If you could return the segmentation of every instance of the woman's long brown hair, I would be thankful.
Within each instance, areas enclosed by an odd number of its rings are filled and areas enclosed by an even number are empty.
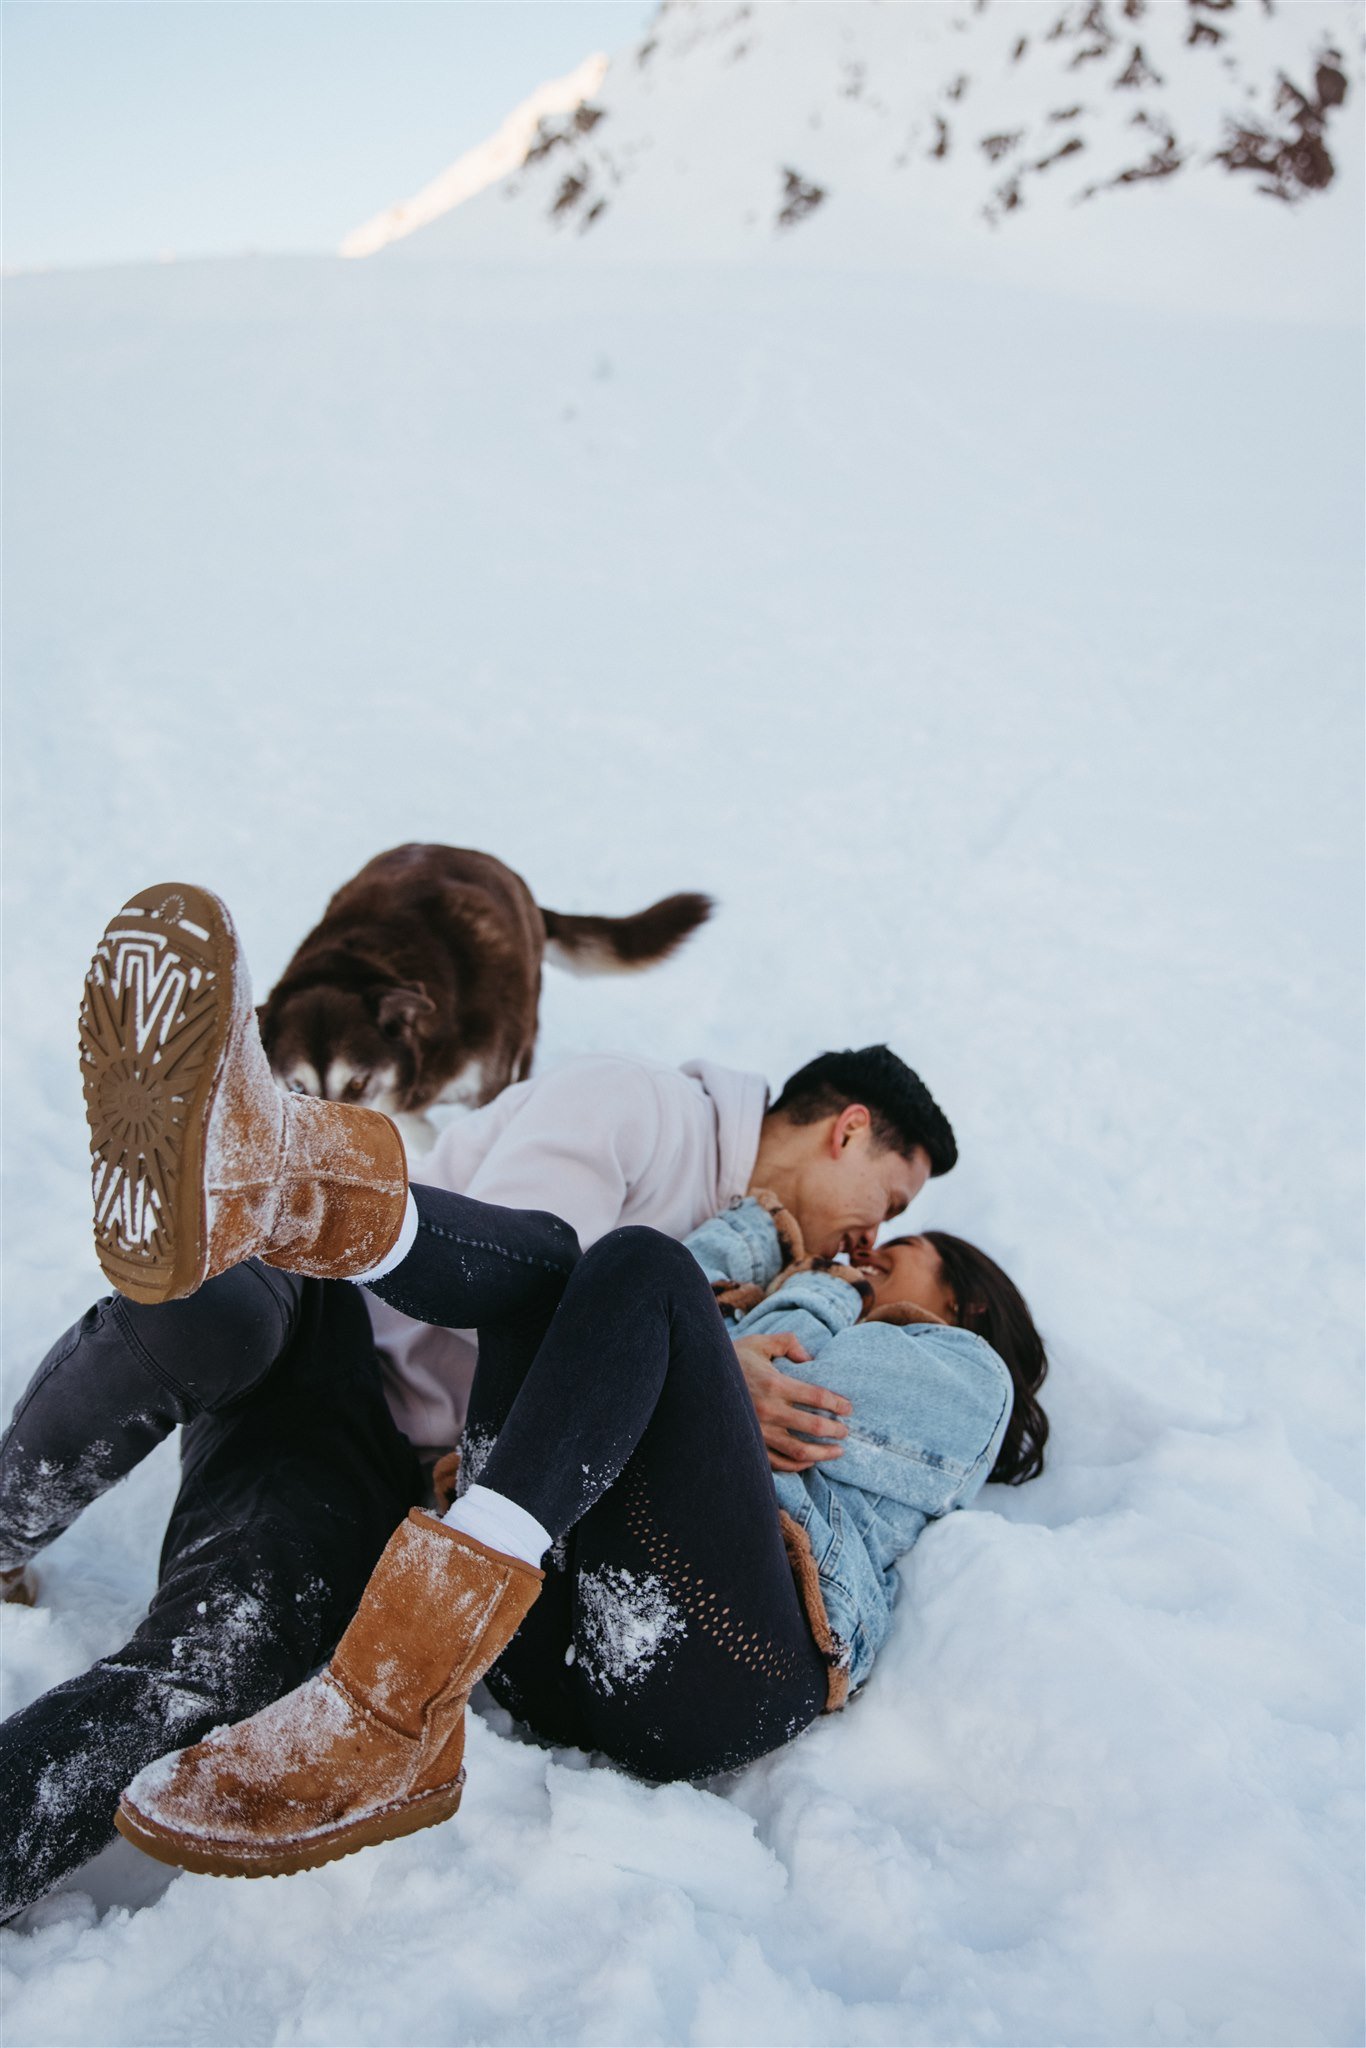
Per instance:
[[[1045,1348],[1022,1295],[1002,1269],[979,1248],[946,1232],[932,1230],[922,1234],[940,1256],[945,1280],[957,1301],[957,1324],[981,1336],[1005,1363],[1013,1382],[1014,1396],[1010,1420],[989,1480],[1018,1486],[1042,1473],[1045,1447],[1050,1422],[1036,1397],[1049,1369]]]

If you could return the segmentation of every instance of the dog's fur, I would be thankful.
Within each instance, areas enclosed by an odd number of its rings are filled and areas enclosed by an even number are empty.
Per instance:
[[[435,1103],[483,1104],[529,1072],[536,1038],[542,958],[581,973],[622,972],[650,966],[670,953],[711,914],[709,897],[679,893],[627,918],[567,915],[540,908],[522,878],[490,854],[438,845],[408,844],[377,856],[335,894],[318,926],[305,938],[258,1014],[265,1048],[280,1086],[329,1099],[368,1104],[396,1117],[412,1137],[421,1134],[423,1113]]]

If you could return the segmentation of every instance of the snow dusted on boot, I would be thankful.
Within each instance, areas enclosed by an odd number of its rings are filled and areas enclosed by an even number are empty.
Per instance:
[[[218,1729],[200,1743],[157,1761],[134,1777],[120,1804],[116,1825],[127,1840],[153,1858],[192,1871],[223,1876],[271,1876],[306,1869],[450,1817],[458,1809],[465,1776],[462,1769],[447,1783],[414,1794],[410,1781],[420,1762],[419,1746],[386,1730],[389,1771],[372,1792],[352,1774],[318,1760],[375,1753],[376,1725],[362,1704],[325,1672],[239,1725]]]
[[[279,1772],[296,1768],[316,1742],[343,1739],[353,1732],[360,1717],[355,1706],[334,1686],[314,1677],[253,1716],[260,1751]],[[137,1814],[156,1814],[187,1837],[200,1840],[224,1837],[233,1815],[211,1797],[207,1779],[191,1777],[184,1767],[188,1751],[174,1751],[140,1771],[126,1789],[125,1804]],[[214,1730],[193,1748],[201,1758],[225,1754],[231,1729],[225,1726]]]

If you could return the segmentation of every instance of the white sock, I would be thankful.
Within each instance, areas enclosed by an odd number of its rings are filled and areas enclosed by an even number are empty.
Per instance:
[[[376,1265],[362,1273],[349,1276],[355,1284],[365,1284],[387,1276],[406,1259],[413,1247],[419,1228],[419,1214],[410,1188],[406,1198],[405,1213],[398,1238],[390,1250]]]
[[[539,1566],[542,1556],[551,1546],[551,1536],[534,1517],[509,1498],[492,1489],[475,1483],[452,1507],[443,1518],[445,1525],[494,1549],[515,1557],[533,1566]]]

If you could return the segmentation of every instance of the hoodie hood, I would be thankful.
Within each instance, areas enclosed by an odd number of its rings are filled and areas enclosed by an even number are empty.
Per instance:
[[[763,1118],[768,1104],[769,1088],[764,1076],[732,1069],[703,1058],[683,1064],[680,1071],[700,1084],[715,1108],[718,1142],[718,1211],[746,1195],[756,1161]]]

